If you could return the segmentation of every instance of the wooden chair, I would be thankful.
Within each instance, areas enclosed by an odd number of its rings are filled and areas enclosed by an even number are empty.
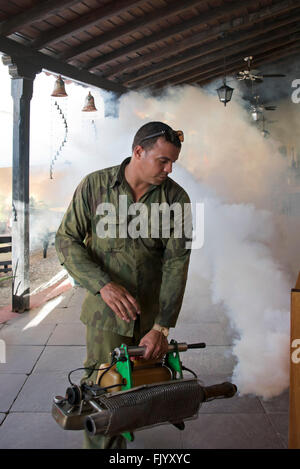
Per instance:
[[[11,257],[12,245],[11,247],[12,237],[10,236],[4,235],[0,235],[0,272],[2,272],[6,273],[12,271],[12,261]]]

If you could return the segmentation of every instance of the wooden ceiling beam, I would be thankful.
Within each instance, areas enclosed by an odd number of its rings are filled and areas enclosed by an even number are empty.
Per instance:
[[[182,74],[169,80],[166,82],[157,83],[155,87],[160,88],[166,86],[173,86],[186,83],[193,82],[199,83],[201,79],[211,78],[215,77],[224,76],[224,64],[222,61],[218,61],[211,64],[207,67],[200,70],[196,70]],[[289,52],[300,47],[299,41],[295,41],[294,43],[289,43],[280,50],[276,49],[255,56],[252,62],[255,67],[265,61],[271,61],[270,57],[277,57],[285,56]],[[234,56],[236,57],[230,57],[226,62],[226,76],[227,76],[234,72],[238,72],[242,68],[241,63],[241,57]]]
[[[190,19],[179,24],[172,26],[152,35],[148,36],[129,45],[121,48],[92,60],[88,64],[84,65],[84,68],[90,70],[94,69],[111,61],[125,57],[131,53],[134,53],[148,46],[175,35],[191,29],[200,24],[204,25],[213,20],[219,20],[229,15],[233,15],[240,11],[245,10],[251,6],[257,5],[257,0],[244,0],[242,5],[240,1],[233,2],[229,5],[224,6],[202,13],[198,16]],[[234,24],[236,25],[244,21],[244,17],[242,18],[235,19],[228,23],[228,31]],[[201,39],[199,36],[199,42],[205,39],[205,35],[210,35],[210,30],[207,30],[201,33]],[[285,8],[290,7],[291,0],[286,0],[281,3],[285,3]],[[216,36],[221,32],[222,32],[220,27],[215,34]],[[276,14],[275,8],[272,11],[272,15]],[[138,60],[145,56],[136,58]],[[264,12],[266,15],[266,11],[264,8]],[[126,69],[131,67],[126,66]],[[147,61],[148,53],[146,59]]]
[[[267,63],[273,62],[279,59],[289,56],[293,56],[296,54],[300,53],[300,44],[298,40],[294,45],[286,47],[282,50],[267,55],[261,58],[255,62],[255,66],[261,66]],[[210,82],[215,79],[224,76],[221,70],[218,72],[204,76],[195,77],[192,82],[201,86]],[[227,72],[233,73],[237,71],[237,67],[233,67]],[[176,84],[183,84],[183,82],[179,83]]]
[[[267,25],[265,24],[260,24],[259,27],[255,27],[243,33],[236,33],[229,36],[228,39],[219,39],[206,45],[192,48],[181,54],[178,54],[173,57],[166,60],[134,72],[118,80],[126,85],[139,80],[154,73],[158,73],[171,68],[182,63],[183,64],[192,59],[210,54],[219,50],[224,50],[232,46],[248,40],[251,40],[260,36],[265,35],[271,31],[275,31],[274,38],[276,38],[276,30],[282,27],[300,20],[300,13],[296,16],[293,15],[283,20],[278,20]]]
[[[222,34],[241,30],[253,25],[255,25],[275,16],[282,15],[298,7],[299,3],[287,1],[283,1],[267,7],[262,8],[258,11],[232,20],[215,27],[209,28],[188,38],[178,41],[172,46],[161,48],[133,59],[129,60],[123,64],[118,64],[101,75],[104,77],[111,78],[120,74],[128,69],[132,69],[140,66],[144,67],[147,62],[160,58],[167,57],[174,53],[178,53],[192,47],[209,41],[215,39]],[[133,52],[136,52],[144,47],[163,39],[182,32],[192,27],[187,24],[186,28],[183,23],[175,27],[169,28],[161,33],[151,36],[136,42],[136,48],[132,45],[119,49],[94,60],[84,67],[86,69],[92,69],[105,64],[113,60],[120,59]],[[207,20],[206,14],[201,15],[201,22],[205,23]],[[236,8],[232,8],[231,14],[236,13]]]
[[[37,3],[34,7],[28,8],[24,11],[11,17],[4,21],[0,25],[0,36],[7,36],[23,28],[23,27],[33,23],[33,22],[42,20],[47,16],[55,14],[59,11],[63,9],[71,6],[79,2],[79,0],[48,0]]]
[[[191,70],[223,58],[236,54],[241,54],[242,57],[246,55],[245,50],[250,50],[250,55],[255,55],[255,50],[261,45],[266,44],[266,47],[274,43],[274,39],[279,39],[279,47],[282,40],[283,41],[293,41],[289,39],[293,33],[299,33],[300,26],[298,23],[295,27],[286,29],[286,28],[270,37],[270,35],[261,36],[258,40],[250,41],[246,41],[244,44],[242,43],[214,53],[209,53],[208,49],[207,54],[199,58],[197,58],[175,66],[163,72],[155,73],[155,69],[153,69],[153,75],[150,75],[146,78],[139,81],[131,82],[131,87],[138,88],[150,86],[155,83],[166,80],[179,74],[185,71]],[[124,86],[125,86],[125,82],[121,82]]]
[[[199,25],[199,15],[181,23],[171,26],[158,32],[151,35],[147,36],[128,45],[129,46],[122,47],[107,54],[97,57],[81,67],[88,70],[93,70],[102,65],[112,61],[116,59],[122,58],[132,53],[135,53],[140,50],[148,46],[156,43],[167,38],[175,35]]]
[[[219,61],[206,68],[200,67],[189,72],[185,72],[170,79],[155,83],[154,88],[159,88],[167,86],[174,86],[178,84],[186,83],[191,80],[196,81],[200,80],[201,77],[212,78],[220,76],[224,76],[224,62]],[[255,56],[252,63],[255,68],[260,63],[258,59],[265,60],[272,54],[276,53],[277,54],[291,50],[295,48],[299,47],[299,39],[297,39],[288,42],[282,46],[279,44],[273,48],[267,46],[257,50],[257,56]],[[226,69],[226,76],[230,75],[231,72],[237,72],[242,69],[243,65],[241,65],[241,57],[240,60],[240,65],[236,62],[237,56],[228,58]],[[249,51],[244,53],[249,55]],[[281,49],[277,48],[281,47]]]
[[[202,75],[206,76],[207,75],[212,75],[215,73],[222,72],[224,76],[224,61],[216,61],[207,67],[195,70],[191,72],[187,72],[170,79],[166,82],[167,81],[155,84],[158,88],[162,86],[173,86],[179,84],[184,83],[188,80],[197,79]],[[242,68],[241,63],[241,56],[235,56],[229,58],[226,62],[226,75],[228,75],[233,68],[237,70]]]
[[[40,50],[51,44],[62,40],[71,34],[78,33],[85,29],[88,26],[94,25],[101,21],[106,20],[114,16],[122,13],[132,6],[137,6],[146,1],[147,0],[118,0],[118,2],[111,2],[100,7],[92,10],[86,14],[79,17],[78,19],[68,22],[62,26],[57,28],[53,28],[44,32],[32,43],[32,47],[38,50]]]
[[[59,58],[63,60],[70,60],[75,58],[86,52],[94,49],[100,46],[103,46],[108,44],[115,40],[119,40],[128,35],[157,23],[159,20],[179,14],[200,4],[207,0],[189,0],[189,2],[184,2],[181,0],[175,0],[172,6],[168,5],[162,8],[156,9],[152,12],[142,16],[115,28],[111,31],[97,36],[75,47],[70,48],[65,52],[59,55]]]
[[[19,61],[23,61],[26,65],[35,67],[39,66],[41,68],[57,74],[60,74],[79,83],[85,84],[100,88],[108,91],[112,91],[121,94],[129,91],[123,86],[83,70],[79,70],[78,68],[66,63],[60,61],[47,55],[34,51],[30,48],[8,38],[0,37],[0,51],[5,54]]]

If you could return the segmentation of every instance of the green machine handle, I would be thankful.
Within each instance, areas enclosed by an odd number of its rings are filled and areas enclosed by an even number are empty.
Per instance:
[[[132,388],[132,366],[130,358],[128,352],[126,344],[122,344],[119,350],[121,350],[121,355],[116,364],[116,370],[119,372],[123,379],[124,383],[121,388],[122,390],[126,390]],[[131,432],[125,432],[121,434],[129,441],[133,441],[134,439],[134,434]]]
[[[138,346],[128,346],[124,344],[114,350],[113,355],[116,360],[116,369],[122,377],[124,383],[122,386],[122,390],[127,390],[133,388],[132,373],[132,363],[129,357],[138,356],[143,356],[146,347]],[[182,364],[180,360],[179,352],[185,351],[189,349],[203,348],[207,347],[205,343],[188,344],[184,343],[178,343],[174,340],[171,339],[165,359],[165,365],[171,370],[173,379],[183,379]],[[130,432],[121,433],[127,440],[132,441],[134,440],[134,435]]]
[[[179,351],[177,342],[175,340],[171,340],[170,345],[173,345],[174,347],[173,351],[169,352],[166,356],[166,365],[171,369],[172,373],[172,378],[175,379],[183,379],[182,364],[180,360]]]

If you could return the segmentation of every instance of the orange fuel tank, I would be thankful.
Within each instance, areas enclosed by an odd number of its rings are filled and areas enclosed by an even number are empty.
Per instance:
[[[172,375],[170,369],[161,363],[163,362],[152,360],[141,360],[132,360],[132,375],[133,387],[140,386],[140,385],[168,381],[172,379]],[[109,392],[121,391],[122,377],[116,369],[116,365],[115,365],[103,375],[105,369],[110,366],[110,363],[101,364],[97,379],[97,384],[101,376],[103,376],[100,383],[101,387],[114,386],[113,388],[106,390]]]

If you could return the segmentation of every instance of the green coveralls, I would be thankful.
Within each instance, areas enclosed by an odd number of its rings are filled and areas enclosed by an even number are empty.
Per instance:
[[[85,177],[77,187],[72,200],[64,216],[56,235],[55,245],[60,262],[74,279],[88,291],[82,306],[81,320],[87,327],[87,356],[84,366],[97,365],[109,361],[108,354],[116,347],[124,343],[138,344],[140,340],[152,327],[155,322],[168,328],[175,327],[182,302],[186,283],[190,254],[190,250],[185,243],[191,239],[191,214],[188,195],[178,184],[169,177],[160,185],[151,185],[145,194],[139,200],[147,209],[142,216],[146,218],[149,229],[147,236],[132,237],[121,234],[124,223],[136,222],[139,211],[133,216],[127,213],[126,218],[120,216],[120,205],[125,200],[127,210],[134,202],[131,190],[124,176],[124,169],[131,159],[127,157],[121,165],[93,172]],[[126,322],[117,317],[101,297],[99,290],[111,281],[121,285],[140,303],[141,313],[137,321]],[[182,237],[174,237],[174,227],[178,220],[174,215],[171,221],[170,233],[166,235],[160,225],[160,237],[151,237],[151,204],[164,204],[172,205],[177,202],[182,208]],[[114,237],[99,238],[98,222],[105,221],[108,230]],[[105,212],[101,211],[102,203],[112,203],[116,211],[117,219],[111,211]],[[103,436],[97,447],[104,447],[113,443],[103,443]],[[185,203],[190,210],[185,211]],[[189,226],[185,230],[185,223]]]

